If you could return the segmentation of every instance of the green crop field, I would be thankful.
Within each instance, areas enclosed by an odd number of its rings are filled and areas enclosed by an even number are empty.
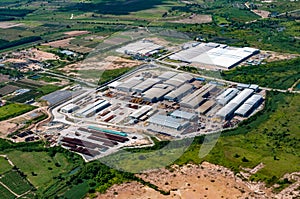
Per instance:
[[[46,187],[50,184],[54,182],[53,178],[58,176],[60,173],[65,172],[69,170],[71,166],[67,160],[62,154],[58,154],[52,158],[45,152],[36,152],[26,153],[18,151],[12,151],[7,154],[10,159],[14,162],[14,164],[24,172],[35,187]]]
[[[11,170],[12,167],[9,163],[4,157],[0,157],[0,175],[10,170]]]
[[[0,195],[2,199],[13,199],[17,197],[14,195],[8,190],[0,184]]]
[[[18,116],[35,109],[35,107],[30,105],[24,104],[15,103],[11,103],[4,106],[0,107],[0,121],[3,120],[4,120]]]
[[[12,171],[9,172],[4,174],[0,180],[3,184],[4,184],[11,190],[15,193],[20,195],[26,192],[31,190],[32,187],[31,186],[28,181],[21,176],[17,171],[12,170]]]

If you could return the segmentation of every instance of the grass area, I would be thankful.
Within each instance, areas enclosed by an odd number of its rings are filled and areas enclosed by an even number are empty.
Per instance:
[[[24,104],[15,103],[11,103],[4,106],[0,107],[0,121],[3,120],[9,119],[23,114],[30,111],[35,109],[35,107],[30,105]]]
[[[0,175],[10,170],[11,170],[12,167],[9,163],[4,157],[0,157]]]
[[[39,87],[41,88],[36,89],[41,92],[42,95],[45,95],[53,92],[57,90],[61,89],[61,87],[54,85],[45,85],[43,86]]]
[[[102,72],[104,73],[102,73],[98,84],[101,85],[118,77],[124,74],[133,69],[134,68],[123,67],[125,68],[121,68],[112,70],[106,70]]]
[[[181,165],[191,162],[198,163],[205,161],[224,166],[231,169],[236,172],[240,171],[240,167],[253,167],[263,162],[266,166],[256,174],[250,177],[253,180],[259,180],[264,181],[269,185],[273,184],[279,180],[284,174],[299,171],[300,167],[299,163],[300,153],[300,146],[297,144],[300,140],[300,127],[298,124],[300,117],[299,105],[300,95],[292,94],[286,94],[274,92],[270,92],[266,101],[266,105],[265,109],[244,122],[235,129],[226,131],[222,133],[216,144],[206,157],[202,158],[199,157],[199,152],[202,146],[210,146],[213,142],[208,141],[207,143],[203,144],[204,137],[197,137],[193,140],[184,140],[171,142],[157,150],[153,150],[153,147],[138,150],[118,152],[110,157],[103,158],[102,160],[113,166],[123,169],[137,172],[141,170],[162,167],[175,163]],[[213,140],[214,135],[204,138],[208,140]]]
[[[42,187],[46,187],[55,181],[54,177],[55,179],[61,172],[66,172],[72,168],[72,166],[65,157],[61,154],[57,154],[53,157],[51,157],[45,152],[27,152],[27,153],[19,151],[12,151],[7,154],[8,156],[21,171],[25,173],[32,184],[37,188]]]
[[[89,190],[89,185],[87,181],[84,182],[73,187],[64,194],[64,198],[68,199],[79,198],[84,198],[86,194]]]
[[[15,196],[4,187],[0,184],[0,195],[2,199],[12,199],[17,198]]]
[[[223,72],[221,76],[228,80],[246,83],[255,83],[266,87],[282,89],[287,89],[291,87],[300,77],[300,57],[295,59],[286,61],[280,61],[276,62],[268,63],[264,65],[254,66],[250,66],[238,67],[232,70]]]
[[[19,195],[20,195],[26,192],[31,190],[32,188],[28,181],[22,177],[18,171],[15,171],[13,170],[9,172],[4,174],[0,180],[3,184],[4,184],[11,190],[15,193]]]

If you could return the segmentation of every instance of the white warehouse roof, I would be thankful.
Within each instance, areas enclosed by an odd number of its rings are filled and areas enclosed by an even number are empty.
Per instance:
[[[187,126],[189,123],[189,122],[179,119],[168,116],[157,114],[148,119],[148,123],[149,121],[150,123],[166,127],[179,130],[180,129]]]
[[[133,91],[141,93],[147,90],[153,86],[154,85],[161,82],[162,80],[155,78],[149,78],[147,79],[139,84],[138,84],[132,88],[132,92]]]
[[[198,116],[194,113],[187,112],[185,111],[175,110],[171,115],[172,117],[185,119],[188,120],[192,120],[196,118]]]
[[[261,95],[256,94],[256,95],[251,96],[246,102],[235,111],[235,114],[243,116],[246,116],[250,111],[251,110],[260,103],[263,99]]]
[[[169,71],[165,72],[159,76],[158,77],[159,79],[166,80],[171,78],[178,74],[178,73],[172,71]]]
[[[153,41],[145,40],[141,40],[133,43],[131,43],[116,50],[117,52],[125,54],[141,54],[145,55],[153,51],[158,50],[163,48],[163,46],[158,45],[152,42]]]
[[[192,91],[193,87],[191,84],[183,84],[183,85],[169,93],[165,96],[165,99],[174,101],[178,101],[187,94]]]
[[[144,106],[139,109],[130,114],[130,117],[135,118],[133,119],[138,119],[153,109],[152,108],[151,106]]]
[[[237,95],[239,91],[237,90],[239,89],[233,88],[228,88],[228,89],[216,98],[217,102],[222,105],[225,105],[226,104]]]

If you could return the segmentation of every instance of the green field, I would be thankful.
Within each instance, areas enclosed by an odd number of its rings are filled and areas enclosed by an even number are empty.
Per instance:
[[[257,84],[261,86],[280,89],[287,89],[291,87],[300,77],[300,57],[295,59],[286,61],[280,61],[276,62],[268,63],[264,65],[254,66],[250,66],[238,67],[232,70],[223,72],[221,76],[227,80],[238,82],[249,83]]]
[[[0,157],[0,175],[10,170],[11,170],[12,167],[9,163],[4,157]]]
[[[18,116],[35,109],[35,107],[30,105],[24,104],[15,103],[11,103],[4,106],[0,107],[0,121],[3,120],[4,120]]]
[[[4,187],[0,184],[0,195],[2,199],[12,199],[16,198],[15,195],[14,195],[10,192]]]
[[[61,172],[67,172],[71,167],[70,163],[67,160],[62,154],[57,154],[52,158],[45,152],[31,152],[26,153],[19,151],[12,151],[7,154],[10,159],[14,162],[14,164],[24,172],[35,187],[46,187],[55,181],[53,178],[58,176]]]
[[[15,193],[19,195],[20,195],[26,192],[31,190],[32,187],[31,186],[28,181],[23,178],[17,171],[12,170],[12,171],[9,172],[4,174],[0,180],[3,184],[4,184],[11,190]]]

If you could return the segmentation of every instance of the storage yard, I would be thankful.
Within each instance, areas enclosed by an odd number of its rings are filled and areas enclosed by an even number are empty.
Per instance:
[[[149,145],[150,141],[141,143],[140,140],[147,140],[148,135],[155,136],[161,136],[167,139],[174,139],[186,137],[191,137],[202,134],[207,134],[219,131],[225,128],[232,127],[252,114],[263,104],[263,93],[257,85],[238,84],[232,85],[218,84],[190,74],[173,70],[172,72],[163,67],[151,65],[146,65],[147,69],[141,69],[127,75],[105,86],[105,89],[101,88],[84,92],[61,105],[56,109],[57,113],[63,116],[72,125],[62,131],[58,143],[65,147],[82,155],[87,161],[93,159],[106,155],[126,146]]]

